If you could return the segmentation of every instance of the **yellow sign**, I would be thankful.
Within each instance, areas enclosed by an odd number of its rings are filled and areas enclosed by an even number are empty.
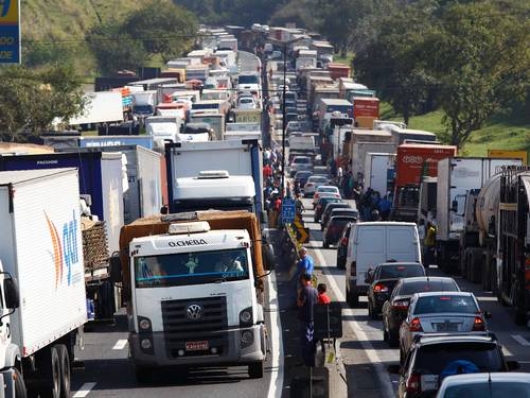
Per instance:
[[[0,25],[14,25],[18,24],[19,20],[19,14],[18,9],[19,7],[18,0],[0,0]]]
[[[528,155],[527,151],[519,150],[502,150],[488,149],[488,153],[487,153],[489,158],[514,158],[521,159],[523,163],[523,165],[527,165],[528,163]]]
[[[294,223],[293,223],[298,233],[298,239],[299,243],[307,243],[309,240],[309,229],[304,227],[299,218],[300,217],[296,217]]]

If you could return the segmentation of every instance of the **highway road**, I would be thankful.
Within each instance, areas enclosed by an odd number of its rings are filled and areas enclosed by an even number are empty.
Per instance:
[[[383,341],[382,320],[369,320],[365,297],[361,298],[360,308],[350,309],[345,302],[345,283],[344,270],[336,269],[336,248],[322,249],[320,225],[313,222],[313,210],[307,210],[303,216],[305,223],[311,230],[311,240],[307,246],[315,260],[317,271],[320,275],[319,279],[326,282],[333,298],[344,303],[343,312],[343,324],[344,336],[340,341],[341,355],[348,383],[348,397],[363,398],[388,398],[396,396],[398,376],[387,373],[387,365],[397,364],[399,360],[398,348],[391,348]],[[527,327],[516,326],[510,317],[508,309],[499,304],[490,292],[485,292],[477,285],[455,276],[462,290],[473,292],[477,297],[483,310],[491,312],[493,317],[489,320],[489,327],[497,336],[503,347],[505,353],[510,360],[518,360],[521,365],[521,371],[530,372],[530,331]],[[432,268],[427,271],[429,275],[445,275],[436,268]],[[304,199],[305,208],[311,209],[311,199]]]

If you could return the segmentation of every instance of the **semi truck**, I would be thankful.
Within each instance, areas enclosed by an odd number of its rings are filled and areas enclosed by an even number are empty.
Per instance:
[[[454,272],[459,271],[460,263],[460,237],[464,229],[464,215],[467,192],[471,190],[479,190],[495,173],[498,168],[504,165],[521,165],[521,159],[496,159],[476,157],[450,157],[438,161],[437,182],[436,219],[437,231],[436,235],[437,247],[437,258],[438,266],[446,272]]]
[[[177,366],[181,367],[247,365],[250,378],[262,378],[267,350],[265,319],[263,308],[265,271],[263,267],[260,226],[254,214],[244,211],[210,211],[176,214],[140,219],[122,228],[121,240],[121,259],[124,290],[128,302],[130,358],[135,367],[137,381],[143,383],[148,382],[153,372],[158,368]],[[215,264],[226,255],[239,262],[241,269],[229,271],[219,270]]]
[[[78,173],[75,168],[45,170],[31,170],[0,172],[0,221],[4,235],[0,241],[0,264],[2,268],[3,295],[0,331],[2,342],[0,357],[3,378],[1,395],[9,398],[30,396],[53,397],[70,397],[71,373],[76,337],[87,321],[87,305],[85,288],[80,214]],[[16,279],[19,289],[19,298],[14,288],[11,276]]]
[[[391,219],[397,221],[404,221],[417,222],[421,182],[423,177],[436,177],[438,170],[438,161],[448,157],[455,157],[457,154],[457,147],[450,145],[412,144],[402,144],[397,147],[395,169],[396,173],[394,186],[393,205],[391,215]]]
[[[190,117],[190,123],[208,123],[215,133],[215,140],[222,140],[224,136],[225,130],[225,115],[218,113],[208,112],[206,113],[193,113]]]

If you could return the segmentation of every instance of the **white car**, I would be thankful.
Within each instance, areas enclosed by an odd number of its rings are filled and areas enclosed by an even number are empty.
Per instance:
[[[341,195],[339,190],[338,187],[334,186],[326,185],[322,185],[318,186],[314,194],[313,199],[313,207],[315,207],[317,202],[318,202],[319,197],[326,196],[341,198]]]
[[[326,185],[329,183],[329,179],[326,177],[322,175],[313,175],[308,178],[308,179],[306,183],[303,188],[303,193],[304,197],[309,197],[314,195],[316,191],[319,186]]]
[[[295,156],[292,160],[289,166],[290,172],[290,177],[294,177],[295,174],[299,171],[313,171],[313,161],[311,157],[305,156]]]
[[[445,377],[435,398],[462,398],[489,397],[530,397],[530,378],[528,373],[518,372],[489,372],[485,373],[473,373],[454,375]]]
[[[257,109],[258,107],[257,103],[253,97],[251,96],[243,96],[238,98],[237,107],[237,108],[242,109]]]
[[[423,292],[421,293],[415,293],[410,300],[407,316],[403,321],[399,330],[400,350],[400,358],[404,359],[409,348],[413,344],[414,335],[428,333],[483,332],[488,330],[486,320],[491,315],[488,313],[483,313],[480,308],[477,300],[473,293],[467,292]]]

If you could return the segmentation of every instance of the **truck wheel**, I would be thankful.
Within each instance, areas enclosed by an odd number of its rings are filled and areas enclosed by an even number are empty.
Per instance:
[[[41,355],[39,367],[42,366],[42,373],[44,377],[44,381],[39,390],[41,398],[61,398],[61,366],[58,352],[55,346],[46,347]]]
[[[329,244],[325,239],[323,242],[323,248],[327,248],[325,249],[329,248],[330,245]]]
[[[136,366],[135,369],[135,375],[136,379],[139,384],[147,384],[151,382],[152,372],[153,374],[152,369],[148,367]]]
[[[60,368],[61,386],[61,398],[70,398],[71,394],[70,392],[71,386],[71,374],[69,354],[67,349],[65,345],[60,344],[55,346],[59,357]]]
[[[15,398],[27,398],[28,395],[27,392],[26,386],[22,375],[19,370],[15,368],[14,374],[15,384]]]
[[[260,361],[251,364],[248,366],[248,370],[249,376],[252,379],[258,379],[263,378],[264,370],[264,361]]]

